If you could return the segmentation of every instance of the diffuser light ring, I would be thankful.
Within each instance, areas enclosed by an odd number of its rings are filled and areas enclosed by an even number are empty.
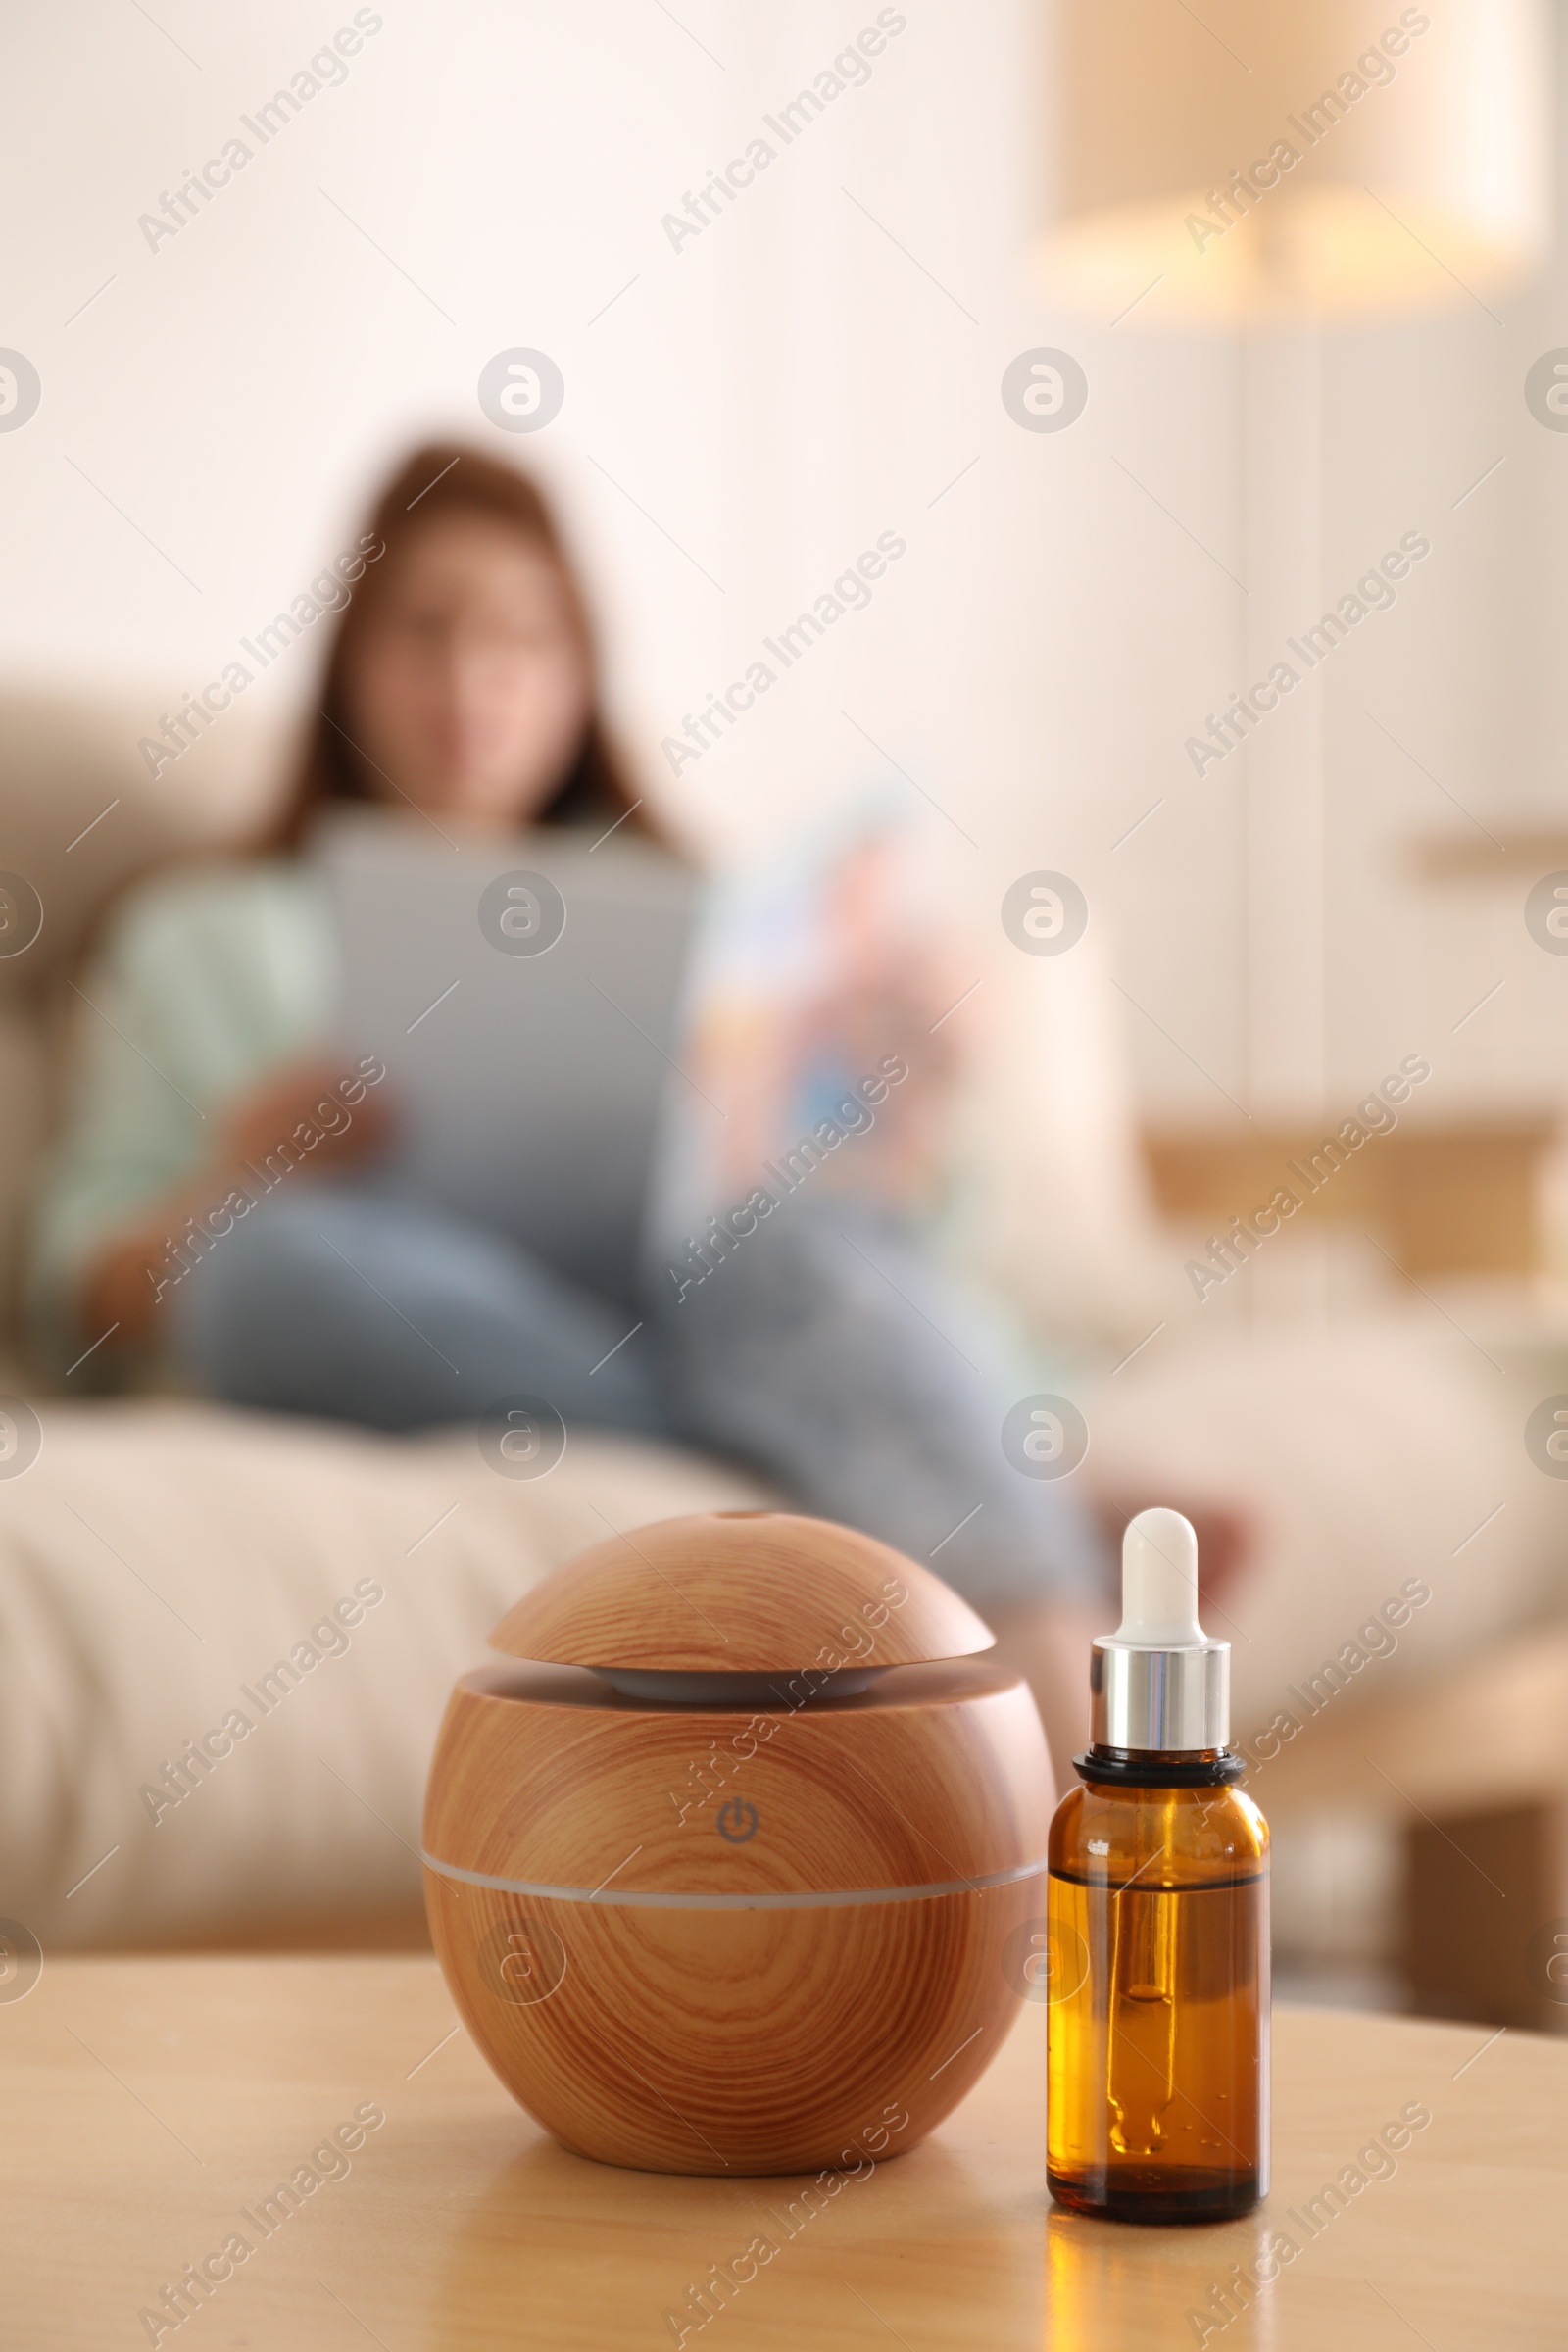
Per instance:
[[[1050,1868],[1048,1855],[1006,1870],[910,1886],[807,1890],[767,1893],[651,1891],[625,1891],[617,1886],[592,1887],[563,1886],[476,1872],[447,1862],[425,1851],[420,1856],[425,1869],[455,1883],[534,1900],[631,1909],[735,1911],[800,1911],[925,1900],[962,1893],[984,1893],[996,1887],[1010,1886],[1042,1876]]]

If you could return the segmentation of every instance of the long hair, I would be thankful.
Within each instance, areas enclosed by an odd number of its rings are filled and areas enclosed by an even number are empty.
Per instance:
[[[323,804],[378,800],[375,777],[345,733],[343,683],[351,652],[375,612],[385,582],[408,543],[434,514],[456,512],[477,513],[500,521],[546,554],[557,567],[589,662],[592,684],[589,719],[572,765],[533,823],[612,822],[629,815],[639,799],[607,733],[601,709],[594,634],[581,583],[544,496],[532,480],[509,464],[458,443],[431,443],[415,450],[386,485],[368,519],[366,543],[380,547],[338,614],[328,648],[324,677],[298,768],[264,846],[275,850],[296,850]],[[645,812],[639,808],[630,825],[641,830]]]

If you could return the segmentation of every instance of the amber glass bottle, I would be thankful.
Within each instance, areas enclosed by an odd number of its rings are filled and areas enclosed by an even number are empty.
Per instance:
[[[1266,2190],[1268,2132],[1267,1830],[1255,1804],[1224,1785],[1146,1786],[1093,1778],[1062,1800],[1051,1833],[1048,1910],[1051,1969],[1048,2174],[1052,2194],[1074,2210],[1152,2223],[1223,2219],[1247,2212]],[[1220,1760],[1191,1753],[1169,1760],[1178,1772]],[[1093,1750],[1079,1768],[1094,1773]],[[1151,1753],[1138,1762],[1158,1769]]]
[[[1248,2212],[1268,2188],[1268,1832],[1258,1809],[1236,1786],[1246,1767],[1227,1747],[1229,1644],[1205,1637],[1198,1619],[1197,1542],[1189,1522],[1173,1511],[1154,1508],[1130,1521],[1123,1544],[1123,1620],[1116,1633],[1096,1641],[1091,1651],[1092,1745],[1075,1763],[1083,1785],[1064,1796],[1051,1828],[1048,1905],[1050,1969],[1048,2179],[1053,2195],[1075,2211],[1147,2223],[1221,2220]]]

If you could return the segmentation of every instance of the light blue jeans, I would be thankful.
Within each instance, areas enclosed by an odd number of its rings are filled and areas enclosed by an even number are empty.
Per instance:
[[[211,1396],[250,1407],[333,1418],[388,1431],[481,1419],[498,1401],[522,1393],[548,1400],[564,1422],[666,1439],[754,1466],[798,1508],[863,1529],[931,1567],[981,1609],[1051,1597],[1097,1598],[1108,1589],[1106,1551],[1094,1520],[1071,1489],[1019,1475],[1002,1452],[1002,1422],[1014,1397],[974,1333],[974,1320],[889,1219],[840,1200],[790,1200],[680,1299],[662,1270],[628,1309],[575,1286],[499,1235],[377,1189],[301,1183],[297,1192],[264,1201],[214,1248],[172,1294],[174,1353],[182,1371]]]

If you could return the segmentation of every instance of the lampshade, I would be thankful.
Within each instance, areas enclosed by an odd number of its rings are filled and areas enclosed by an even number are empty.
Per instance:
[[[1042,258],[1052,289],[1108,317],[1136,303],[1138,319],[1430,308],[1485,292],[1524,272],[1545,246],[1548,74],[1544,0],[1433,0],[1425,7],[1381,0],[1054,0],[1051,77],[1053,192]]]

